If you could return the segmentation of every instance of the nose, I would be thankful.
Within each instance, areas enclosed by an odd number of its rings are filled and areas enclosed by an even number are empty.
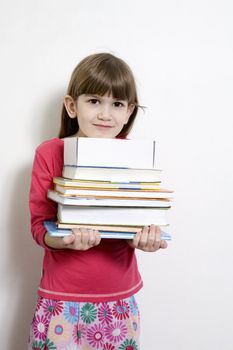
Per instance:
[[[110,120],[112,119],[111,114],[111,108],[107,105],[102,105],[100,108],[100,109],[97,116],[99,118],[97,119],[106,120]]]

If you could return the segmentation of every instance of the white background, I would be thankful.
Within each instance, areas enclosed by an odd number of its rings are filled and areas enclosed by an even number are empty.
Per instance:
[[[233,73],[233,1],[184,0],[144,1],[127,0],[123,1],[40,0],[8,1],[0,0],[0,36],[1,140],[1,213],[0,328],[1,350],[26,349],[28,331],[36,299],[36,292],[40,274],[42,251],[33,241],[30,234],[28,205],[27,201],[31,168],[35,148],[41,141],[56,136],[59,127],[62,98],[65,93],[71,72],[80,59],[91,53],[105,51],[118,55],[128,62],[135,74],[141,104],[147,106],[146,113],[141,113],[132,136],[140,138],[148,137],[157,139],[157,166],[163,169],[163,186],[175,189],[175,202],[170,216],[173,241],[167,250],[154,253],[138,253],[139,266],[144,280],[144,288],[138,295],[141,312],[142,333],[141,337],[142,349],[177,350],[233,350],[233,284],[232,277],[233,255],[232,209],[233,179],[232,151]]]

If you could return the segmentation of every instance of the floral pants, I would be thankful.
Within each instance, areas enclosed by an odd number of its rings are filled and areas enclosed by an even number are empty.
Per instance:
[[[137,304],[133,296],[126,299],[118,300],[114,302],[97,303],[83,302],[72,302],[53,300],[39,297],[36,309],[31,326],[28,350],[102,350],[139,350],[139,313]]]

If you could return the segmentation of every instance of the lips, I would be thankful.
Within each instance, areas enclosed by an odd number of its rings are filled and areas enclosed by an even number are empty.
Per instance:
[[[94,126],[102,128],[111,128],[114,126],[109,125],[95,124],[93,124]]]

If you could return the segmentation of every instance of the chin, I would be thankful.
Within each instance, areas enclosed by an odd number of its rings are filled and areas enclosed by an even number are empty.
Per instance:
[[[118,134],[114,135],[116,134],[101,133],[90,133],[86,136],[88,137],[97,138],[115,138],[117,135]]]

